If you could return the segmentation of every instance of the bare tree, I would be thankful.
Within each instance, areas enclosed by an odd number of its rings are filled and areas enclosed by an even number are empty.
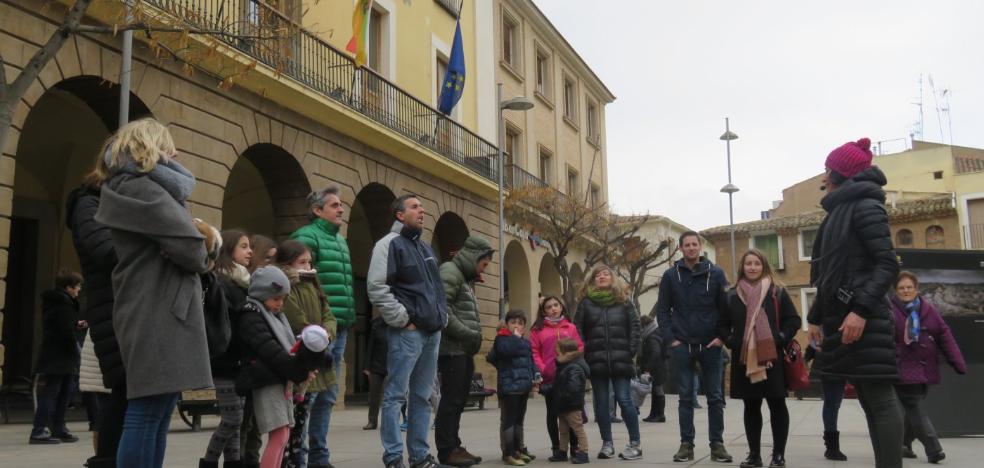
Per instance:
[[[641,315],[646,312],[640,309],[639,297],[659,287],[658,281],[647,281],[648,273],[660,266],[669,263],[675,250],[675,242],[671,237],[653,242],[636,236],[627,239],[618,246],[612,264],[618,274],[631,288],[632,302]]]
[[[513,189],[506,198],[506,214],[509,221],[530,227],[545,241],[553,258],[553,264],[561,278],[563,300],[571,307],[575,306],[577,291],[584,279],[572,276],[569,256],[574,249],[585,253],[584,270],[588,271],[598,264],[612,264],[617,258],[621,244],[637,235],[640,228],[649,219],[648,215],[636,217],[630,222],[621,222],[609,212],[606,206],[591,206],[587,200],[566,195],[550,187],[524,187]]]

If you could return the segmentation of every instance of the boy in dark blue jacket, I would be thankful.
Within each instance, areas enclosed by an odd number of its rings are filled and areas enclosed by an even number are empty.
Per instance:
[[[524,466],[535,458],[529,454],[525,446],[523,436],[523,426],[529,394],[541,380],[540,374],[533,361],[531,344],[524,336],[527,321],[525,312],[518,310],[511,310],[506,315],[504,324],[497,333],[493,347],[486,356],[486,360],[495,366],[498,372],[498,390],[500,409],[500,439],[503,455],[502,460],[509,466]]]
[[[559,416],[559,448],[548,461],[566,461],[571,431],[576,435],[578,444],[576,450],[572,451],[572,463],[577,464],[588,463],[588,443],[582,420],[582,410],[585,403],[586,384],[590,377],[590,369],[581,352],[578,348],[578,343],[569,337],[557,341],[557,370],[553,388],[556,411]]]

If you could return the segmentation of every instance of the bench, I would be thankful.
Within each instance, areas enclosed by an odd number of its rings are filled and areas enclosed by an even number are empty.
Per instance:
[[[481,373],[474,373],[471,380],[468,399],[466,402],[466,407],[476,407],[480,410],[483,410],[485,405],[485,400],[489,397],[496,394],[496,390],[491,388],[486,387],[484,379]]]
[[[207,390],[187,391],[182,392],[181,398],[177,405],[177,410],[180,417],[195,433],[201,430],[201,420],[203,415],[219,415],[220,413],[214,389]]]

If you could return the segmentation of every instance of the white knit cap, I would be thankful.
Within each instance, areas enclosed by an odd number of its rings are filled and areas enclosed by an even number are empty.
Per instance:
[[[309,350],[315,352],[321,352],[325,350],[331,342],[326,331],[321,326],[315,325],[307,325],[301,332],[298,338],[302,341],[305,347]]]

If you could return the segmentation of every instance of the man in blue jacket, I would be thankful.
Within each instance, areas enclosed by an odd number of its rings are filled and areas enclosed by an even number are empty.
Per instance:
[[[709,432],[711,459],[717,462],[732,463],[732,457],[725,449],[723,441],[724,420],[723,413],[724,403],[722,386],[723,376],[722,342],[714,336],[718,319],[726,308],[727,280],[722,270],[701,256],[702,248],[699,233],[688,231],[680,235],[679,246],[684,258],[678,261],[663,274],[655,313],[665,341],[669,343],[669,358],[676,371],[679,397],[679,419],[681,438],[680,450],[673,457],[674,461],[693,460],[695,432],[693,417],[695,364],[700,365],[709,409]]]
[[[441,332],[448,322],[447,304],[436,258],[431,248],[421,240],[425,216],[425,211],[420,200],[414,195],[403,195],[393,203],[392,210],[396,219],[390,233],[377,242],[374,247],[367,277],[368,297],[387,325],[388,358],[387,367],[388,374],[383,396],[380,434],[384,450],[383,461],[387,468],[403,468],[403,443],[399,422],[402,404],[407,403],[407,450],[411,468],[441,468],[429,451],[428,437],[430,425],[431,407],[428,401],[436,375]]]

